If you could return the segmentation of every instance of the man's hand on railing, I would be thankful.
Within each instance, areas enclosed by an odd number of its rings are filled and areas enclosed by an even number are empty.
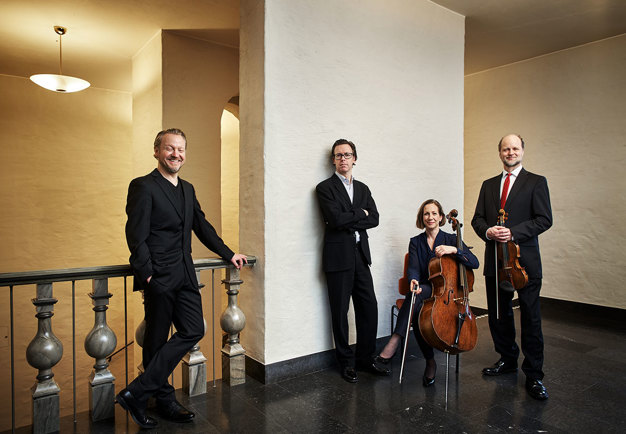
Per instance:
[[[238,269],[240,270],[244,263],[244,261],[247,265],[247,258],[245,255],[235,253],[231,259],[231,263]]]

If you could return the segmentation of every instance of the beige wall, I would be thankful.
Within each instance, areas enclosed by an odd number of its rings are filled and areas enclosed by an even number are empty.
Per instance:
[[[235,251],[239,251],[239,136],[239,120],[230,112],[224,109],[221,122],[221,171],[222,175],[221,180],[222,222],[222,239]]]
[[[626,213],[626,185],[621,176],[626,159],[626,35],[612,38],[468,76],[465,80],[465,214],[468,229],[482,180],[495,175],[502,169],[497,150],[499,137],[511,132],[521,133],[526,143],[524,166],[527,170],[547,176],[555,221],[553,227],[540,237],[544,274],[542,296],[553,298],[620,308],[626,307],[620,273],[623,260],[621,251],[626,239],[626,230],[621,220]],[[486,306],[484,280],[478,276],[472,301],[473,305]],[[481,260],[485,246],[469,228],[466,232],[466,241],[475,247],[475,252]]]
[[[132,63],[132,81],[133,85],[132,120],[133,135],[132,150],[133,162],[131,179],[144,175],[150,171],[156,166],[155,161],[151,156],[153,155],[153,143],[156,133],[162,129],[163,123],[163,83],[162,72],[163,66],[162,43],[162,32],[158,31],[145,45],[140,51],[133,56]]]
[[[2,113],[0,126],[9,141],[6,145],[7,164],[0,173],[0,201],[3,205],[0,233],[2,244],[0,251],[0,272],[115,264],[127,260],[123,231],[117,230],[123,226],[126,180],[130,172],[131,96],[127,93],[92,88],[80,93],[63,95],[42,89],[25,78],[0,75],[0,92],[2,96]]]
[[[123,231],[125,219],[124,211],[127,183],[131,175],[131,113],[132,97],[130,93],[94,88],[75,94],[58,94],[39,88],[26,77],[0,75],[0,92],[2,96],[0,127],[8,141],[4,146],[6,163],[0,174],[0,202],[3,208],[0,223],[0,272],[11,272],[127,263],[128,254]],[[15,287],[16,414],[18,425],[30,424],[31,403],[30,388],[34,383],[37,371],[29,367],[25,359],[26,347],[37,331],[35,308],[29,300],[35,296],[34,286]],[[54,369],[55,379],[63,391],[62,414],[68,414],[72,408],[71,395],[71,284],[56,284],[53,295],[60,301],[54,306],[53,331],[64,343],[64,357]],[[87,411],[86,389],[87,379],[94,362],[83,351],[83,339],[93,325],[92,305],[87,293],[91,292],[91,282],[78,282],[76,286],[77,326],[77,373],[78,391],[83,398],[78,403],[78,411]],[[0,354],[0,399],[8,405],[0,406],[0,430],[10,429],[11,417],[8,339]],[[114,294],[108,314],[109,323],[117,335],[119,345],[123,345],[123,281],[117,280],[111,283],[110,291]],[[0,288],[0,329],[8,334],[9,318],[9,288]],[[122,370],[115,365],[113,373],[123,382]]]

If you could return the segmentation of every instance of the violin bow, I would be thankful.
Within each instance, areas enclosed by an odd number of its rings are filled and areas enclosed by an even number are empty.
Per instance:
[[[409,321],[407,327],[402,357],[401,368],[399,380],[399,384],[403,383],[402,382],[403,373],[406,355],[407,345],[408,347],[409,334],[413,316],[413,312],[415,301],[415,292],[411,291],[412,295],[411,300],[409,316]],[[419,282],[418,282],[416,286],[419,286]]]

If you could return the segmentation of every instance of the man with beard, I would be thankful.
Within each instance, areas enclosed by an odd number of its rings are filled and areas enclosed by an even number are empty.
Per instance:
[[[528,275],[528,284],[517,290],[521,317],[521,346],[524,357],[522,369],[526,376],[526,389],[530,396],[539,400],[547,400],[548,394],[543,382],[543,340],[539,298],[542,281],[542,270],[538,239],[538,235],[550,228],[552,224],[552,214],[547,181],[545,177],[528,172],[522,166],[524,151],[524,142],[519,135],[510,134],[503,137],[498,144],[499,155],[504,167],[503,173],[485,181],[482,185],[472,222],[475,233],[486,242],[484,267],[487,295],[489,325],[496,352],[500,353],[500,358],[493,366],[482,369],[483,375],[494,376],[517,372],[517,361],[520,350],[515,341],[515,326],[512,304],[514,292],[512,286],[501,284],[496,292],[495,242],[505,243],[511,240],[519,245],[520,255],[519,262]],[[497,224],[500,209],[504,209],[508,216],[503,226]]]
[[[134,277],[134,290],[144,290],[145,330],[143,350],[143,360],[144,372],[140,375],[116,396],[116,402],[129,412],[134,421],[143,428],[154,428],[158,423],[145,413],[147,401],[153,395],[156,400],[156,408],[159,415],[174,422],[189,422],[196,416],[179,404],[175,398],[174,389],[166,380],[183,357],[204,335],[204,327],[201,299],[191,253],[191,234],[192,230],[205,246],[239,269],[247,261],[244,255],[236,254],[225,245],[205,216],[196,198],[193,186],[177,176],[185,161],[187,141],[184,133],[178,129],[168,129],[158,133],[154,142],[154,156],[158,161],[157,168],[147,175],[133,180],[129,186],[126,210],[127,215],[126,236],[130,252],[130,262]],[[176,327],[176,332],[167,340],[171,323]]]

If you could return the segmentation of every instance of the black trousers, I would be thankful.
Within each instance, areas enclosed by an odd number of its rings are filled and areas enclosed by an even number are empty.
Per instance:
[[[424,300],[430,298],[432,295],[432,286],[429,284],[419,284],[422,291],[420,294],[416,294],[412,320],[413,332],[422,353],[425,359],[434,359],[434,353],[433,349],[423,338],[419,330],[419,314],[422,308]],[[409,292],[406,297],[399,312],[396,324],[393,333],[397,334],[403,338],[405,338],[409,319],[409,314],[411,302],[411,293]]]
[[[376,352],[376,341],[378,316],[377,301],[374,290],[370,269],[361,250],[360,245],[356,244],[355,266],[346,271],[330,272],[326,273],[328,292],[331,314],[333,332],[337,358],[342,368],[348,366],[355,367],[355,362],[370,363]],[[350,298],[352,298],[354,309],[357,337],[356,350],[354,353],[349,345],[348,313]]]
[[[525,358],[522,364],[522,369],[527,378],[541,380],[544,376],[542,369],[544,357],[544,345],[541,324],[541,318],[539,294],[541,289],[542,279],[529,279],[528,285],[517,291],[519,300],[521,323],[521,348]],[[515,340],[516,334],[514,316],[512,308],[513,292],[498,290],[499,300],[500,319],[497,320],[496,309],[495,276],[486,276],[489,325],[495,349],[500,355],[503,361],[516,363],[519,356],[520,350]]]
[[[144,294],[144,305],[146,326],[143,347],[143,360],[144,372],[128,385],[128,389],[135,398],[145,404],[150,397],[154,395],[159,405],[175,400],[174,389],[168,382],[168,378],[183,357],[204,335],[204,327],[201,298],[198,288],[193,285],[184,271],[177,284],[168,288],[162,286],[153,278]],[[176,332],[168,339],[171,323],[176,327]]]

